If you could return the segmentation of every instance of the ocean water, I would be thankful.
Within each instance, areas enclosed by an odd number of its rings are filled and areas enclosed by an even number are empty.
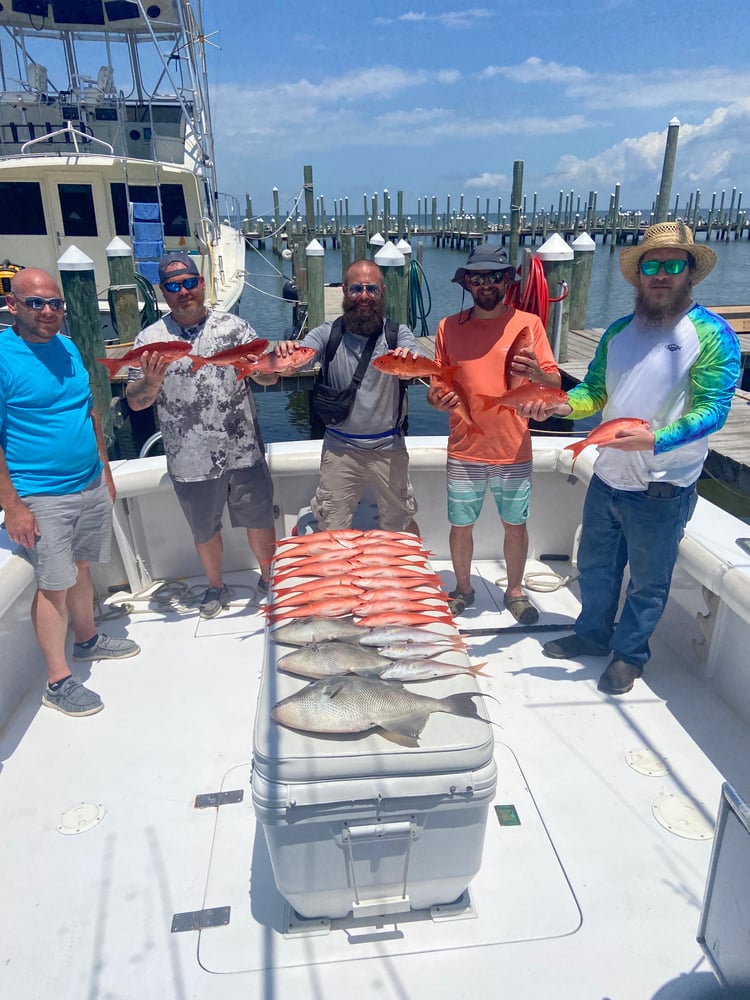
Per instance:
[[[275,340],[287,338],[292,330],[292,305],[281,297],[282,286],[292,275],[291,263],[274,256],[269,248],[264,251],[249,248],[246,255],[246,286],[238,311],[256,330],[259,336]],[[601,328],[632,310],[634,290],[622,277],[618,264],[619,247],[611,253],[609,245],[596,244],[586,315],[586,327]],[[714,271],[696,288],[696,300],[707,306],[743,304],[750,300],[750,240],[710,242],[718,257]],[[465,262],[468,252],[434,247],[428,236],[424,240],[422,263],[424,275],[423,296],[429,311],[426,321],[428,335],[434,336],[439,319],[460,309],[463,303],[460,286],[450,283],[455,270]],[[266,441],[287,441],[309,436],[306,393],[265,392],[256,396],[259,417]],[[426,386],[414,385],[409,388],[409,435],[447,434],[447,416],[433,409],[426,401]],[[324,261],[324,280],[328,283],[341,282],[341,255],[328,241]],[[418,237],[412,243],[416,251]]]

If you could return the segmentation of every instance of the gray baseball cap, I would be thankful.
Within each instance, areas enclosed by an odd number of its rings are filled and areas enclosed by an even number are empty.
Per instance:
[[[499,245],[479,244],[471,252],[465,265],[457,269],[451,281],[462,285],[465,273],[474,271],[489,272],[496,270],[513,270],[513,281],[520,280],[515,273],[515,266],[509,263],[506,251]]]

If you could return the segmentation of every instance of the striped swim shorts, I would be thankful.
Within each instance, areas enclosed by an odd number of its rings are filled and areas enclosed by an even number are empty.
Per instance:
[[[503,522],[510,524],[523,524],[528,519],[531,484],[532,462],[504,465],[468,462],[447,458],[447,501],[449,523],[455,527],[467,526],[475,523],[481,511],[487,486],[494,497],[498,512]]]

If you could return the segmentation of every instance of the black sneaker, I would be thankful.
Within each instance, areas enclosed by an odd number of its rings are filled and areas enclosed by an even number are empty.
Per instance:
[[[552,640],[543,644],[542,651],[544,655],[551,658],[570,659],[576,659],[582,656],[604,656],[609,655],[610,650],[595,646],[576,635],[575,633],[557,640]]]
[[[598,681],[597,688],[603,693],[611,695],[620,695],[628,692],[634,687],[634,681],[642,675],[643,668],[618,659],[613,659]]]
[[[206,619],[210,619],[219,615],[221,611],[227,608],[231,603],[233,594],[227,586],[220,587],[211,587],[207,588],[200,602],[199,611],[200,617]]]

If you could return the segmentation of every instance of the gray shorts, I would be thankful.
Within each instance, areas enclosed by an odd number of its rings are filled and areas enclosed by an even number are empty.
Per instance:
[[[48,495],[35,495],[23,497],[23,502],[33,513],[39,527],[40,534],[35,547],[25,549],[26,555],[34,568],[39,588],[52,591],[68,590],[77,580],[76,562],[106,562],[110,559],[112,528],[112,500],[107,486],[99,476],[92,484],[81,492],[62,496]]]
[[[224,507],[228,509],[232,526],[253,529],[269,529],[274,527],[273,510],[273,484],[267,464],[264,459],[251,467],[231,470],[214,479],[192,482],[173,481],[176,495],[197,544],[207,543],[221,529]]]

